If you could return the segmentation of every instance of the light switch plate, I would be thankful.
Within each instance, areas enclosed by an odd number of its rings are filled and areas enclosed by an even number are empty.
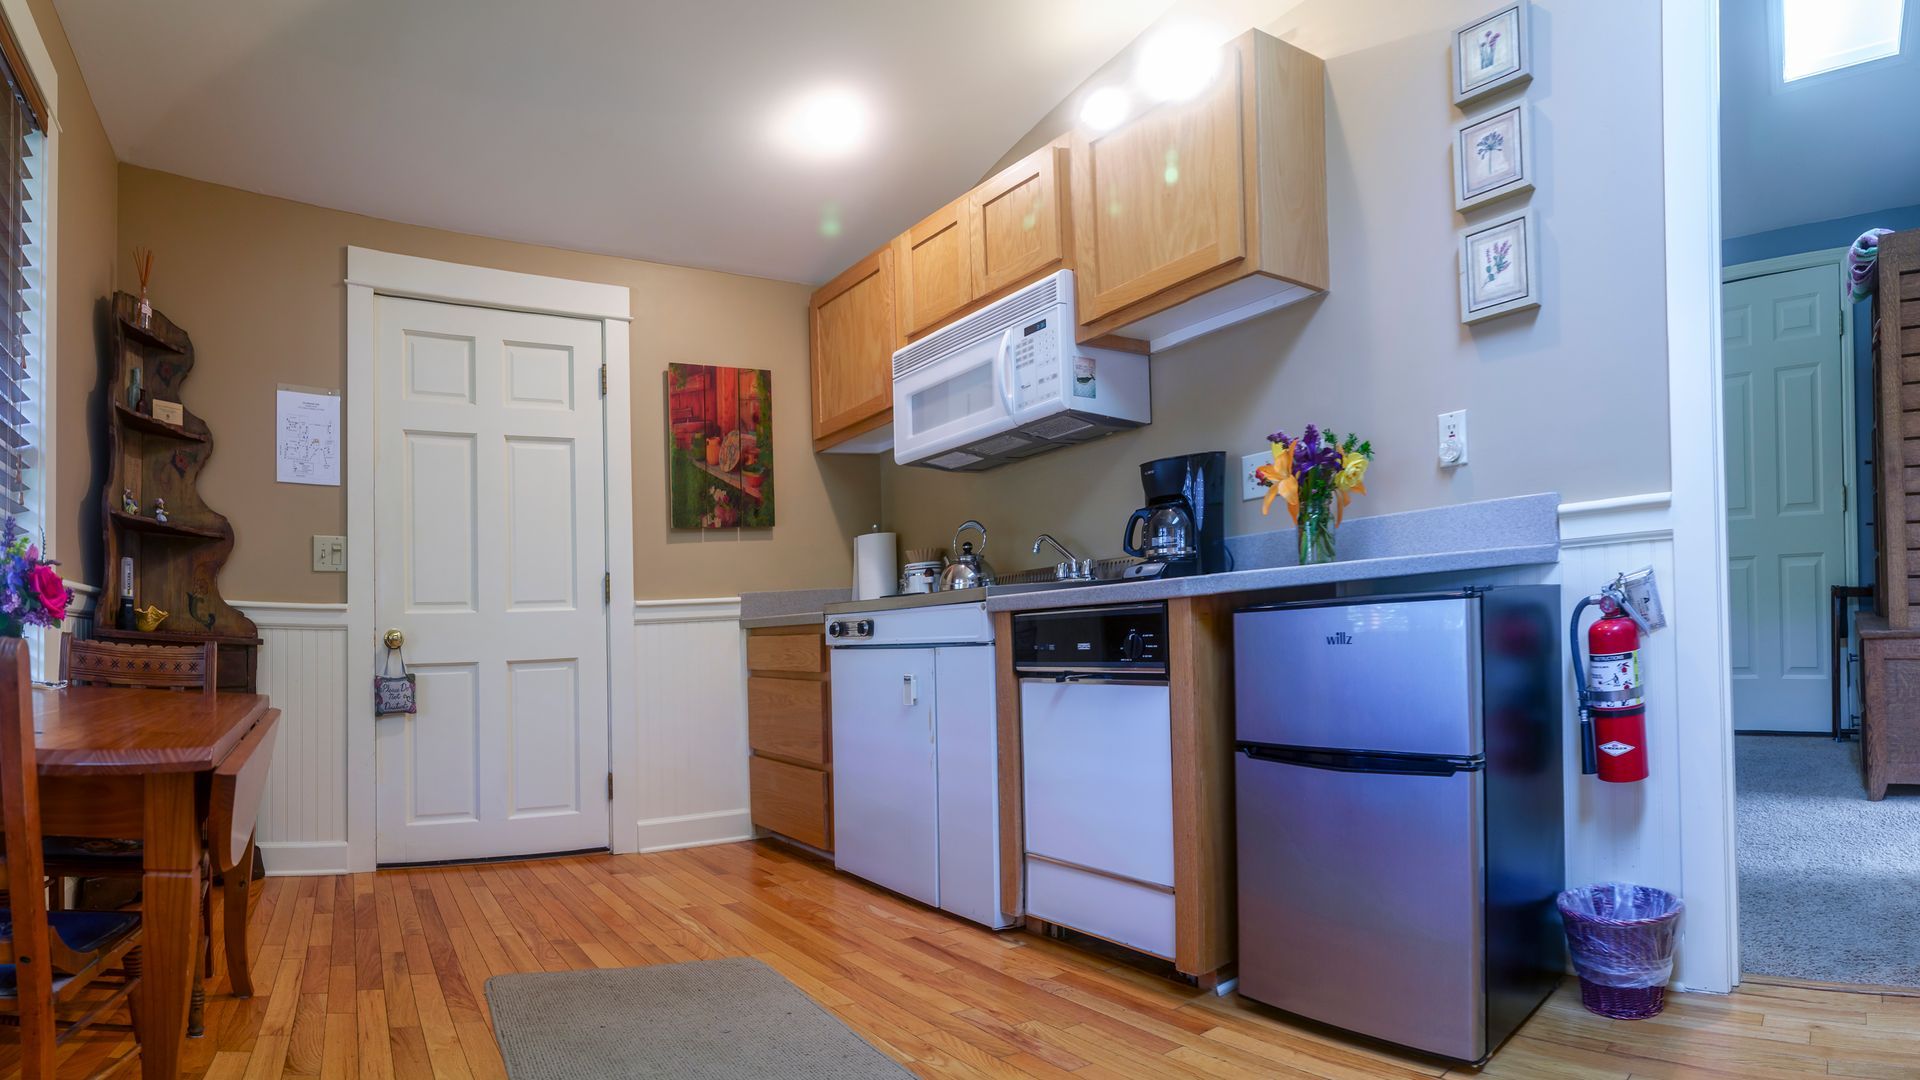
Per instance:
[[[1437,419],[1438,459],[1441,467],[1450,468],[1465,465],[1469,462],[1467,424],[1467,414],[1465,410],[1440,414]]]
[[[1272,462],[1271,451],[1244,455],[1241,460],[1242,494],[1243,502],[1264,498],[1267,489],[1255,476],[1255,469]]]
[[[346,538],[342,536],[330,536],[314,534],[312,538],[313,544],[313,572],[346,572]]]

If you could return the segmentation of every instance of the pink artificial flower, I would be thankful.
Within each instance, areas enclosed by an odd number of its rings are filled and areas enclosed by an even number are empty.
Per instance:
[[[37,598],[46,609],[51,619],[57,621],[64,619],[70,595],[59,573],[50,565],[34,566],[29,575],[29,584]]]

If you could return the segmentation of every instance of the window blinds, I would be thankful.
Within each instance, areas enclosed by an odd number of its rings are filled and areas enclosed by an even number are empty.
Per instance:
[[[38,374],[27,350],[33,304],[37,301],[32,261],[39,229],[32,215],[43,203],[34,198],[34,180],[41,164],[35,160],[46,110],[37,88],[27,76],[11,31],[0,25],[0,70],[6,84],[0,107],[0,509],[17,515],[28,511],[28,480],[36,459],[33,400]]]

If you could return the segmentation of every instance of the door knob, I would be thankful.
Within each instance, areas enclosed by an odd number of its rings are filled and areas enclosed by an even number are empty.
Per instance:
[[[402,648],[404,642],[404,635],[402,631],[396,628],[387,630],[383,637],[383,642],[389,650]]]

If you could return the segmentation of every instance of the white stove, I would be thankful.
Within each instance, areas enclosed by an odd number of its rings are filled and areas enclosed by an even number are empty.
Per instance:
[[[998,840],[998,787],[992,623],[981,600],[873,610],[857,604],[827,614],[825,630],[831,648],[835,865],[839,869],[993,929],[1012,925],[1012,917],[1000,909],[1001,864]]]

